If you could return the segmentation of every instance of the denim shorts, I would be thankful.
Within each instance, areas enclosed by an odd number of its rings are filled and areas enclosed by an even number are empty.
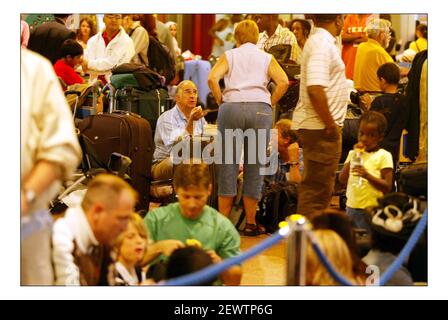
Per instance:
[[[371,233],[371,217],[367,211],[362,209],[358,209],[347,207],[346,212],[349,217],[352,221],[354,227],[356,228],[368,230],[367,231],[370,235]]]
[[[236,103],[224,103],[220,106],[218,116],[218,130],[223,140],[220,156],[222,163],[218,165],[218,195],[223,196],[236,196],[237,192],[237,180],[239,168],[241,151],[244,149],[244,172],[243,195],[244,196],[259,200],[261,197],[261,193],[263,181],[262,168],[266,163],[264,158],[267,154],[267,149],[270,138],[272,123],[272,109],[269,104],[261,102],[240,102]],[[250,136],[250,139],[240,139],[230,136],[230,139],[226,139],[232,130],[241,129],[244,135]]]

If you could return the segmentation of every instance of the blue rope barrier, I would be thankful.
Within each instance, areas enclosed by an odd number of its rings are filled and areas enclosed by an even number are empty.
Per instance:
[[[312,235],[312,233],[308,233],[308,235],[311,241],[312,247],[322,263],[327,270],[333,278],[335,280],[341,284],[347,286],[353,286],[353,283],[345,278],[345,277],[338,273],[322,251],[317,243],[317,242]]]
[[[249,250],[242,255],[224,260],[222,263],[211,266],[197,272],[167,281],[160,285],[171,286],[184,286],[193,285],[214,278],[232,266],[243,262],[274,245],[284,238],[286,234],[282,235],[277,232],[267,239]],[[426,210],[415,228],[408,241],[396,259],[380,279],[380,286],[385,285],[404,262],[414,248],[425,229],[427,224],[427,210]],[[318,256],[320,260],[332,277],[339,283],[346,286],[353,286],[354,284],[339,273],[335,269],[318,245],[311,232],[308,235],[311,241],[312,247]]]
[[[249,259],[276,244],[285,237],[277,232],[267,239],[255,246],[250,249],[244,253],[238,256],[227,259],[220,263],[203,269],[199,271],[180,277],[167,281],[160,285],[171,286],[183,286],[194,285],[214,278],[227,269],[236,264],[240,264],[244,261]]]
[[[408,241],[401,251],[397,258],[384,273],[382,277],[380,277],[380,286],[385,285],[398,270],[405,260],[410,254],[414,248],[425,229],[427,224],[428,217],[427,208],[424,213],[411,235]]]

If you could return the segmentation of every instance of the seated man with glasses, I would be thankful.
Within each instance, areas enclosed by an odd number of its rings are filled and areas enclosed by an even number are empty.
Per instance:
[[[184,137],[191,135],[200,135],[204,133],[204,128],[207,123],[203,117],[207,113],[199,106],[197,106],[198,92],[196,85],[191,80],[183,80],[177,87],[175,99],[177,104],[170,110],[162,114],[157,121],[155,136],[154,138],[155,148],[151,173],[153,180],[165,180],[173,178],[173,160],[171,154],[171,150],[176,143]]]
[[[105,24],[105,29],[89,39],[87,43],[87,47],[84,52],[84,61],[82,64],[83,72],[90,74],[90,79],[93,80],[100,79],[104,84],[110,80],[111,73],[111,69],[121,64],[130,62],[135,53],[134,44],[132,40],[127,34],[122,26],[122,19],[121,14],[105,14],[103,20]]]
[[[201,163],[199,164],[181,164],[176,167],[174,178],[174,188],[179,202],[159,208],[148,213],[144,220],[151,238],[156,242],[164,241],[164,250],[159,252],[159,256],[156,262],[166,261],[167,256],[170,256],[173,251],[183,246],[198,246],[205,250],[215,264],[225,259],[240,255],[240,237],[232,222],[214,209],[206,205],[207,201],[212,189],[211,178],[208,165]],[[232,285],[239,285],[242,277],[242,269],[240,265],[235,265],[221,273],[217,284]],[[171,249],[167,246],[171,242]]]

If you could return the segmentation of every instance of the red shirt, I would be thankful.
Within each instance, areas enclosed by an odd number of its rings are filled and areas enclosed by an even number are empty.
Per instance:
[[[356,14],[355,14],[345,16],[344,27],[342,33],[352,35],[363,36],[366,34],[364,30],[368,22],[373,16],[365,14],[360,17]],[[344,43],[342,51],[342,59],[346,67],[346,79],[353,79],[354,75],[354,68],[358,44],[350,43]]]
[[[111,41],[117,36],[120,31],[119,29],[110,39],[107,36],[107,34],[105,30],[102,34],[102,38],[103,38],[105,42],[105,46],[107,47],[107,46],[110,42]]]
[[[67,86],[72,85],[76,83],[84,83],[83,79],[80,75],[76,73],[72,67],[68,65],[61,59],[54,64],[54,68],[56,75],[62,79],[65,83]]]
[[[110,42],[117,36],[120,31],[119,29],[110,39],[107,36],[107,34],[105,30],[102,34],[102,37],[105,43],[106,48]],[[98,79],[102,81],[103,85],[106,85],[107,83],[107,82],[104,75],[100,75],[99,77],[98,75]]]

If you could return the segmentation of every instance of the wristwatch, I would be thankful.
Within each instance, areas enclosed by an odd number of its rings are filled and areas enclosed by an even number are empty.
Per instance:
[[[27,204],[29,205],[33,204],[36,199],[36,194],[34,190],[30,189],[29,190],[23,189],[24,194]]]

